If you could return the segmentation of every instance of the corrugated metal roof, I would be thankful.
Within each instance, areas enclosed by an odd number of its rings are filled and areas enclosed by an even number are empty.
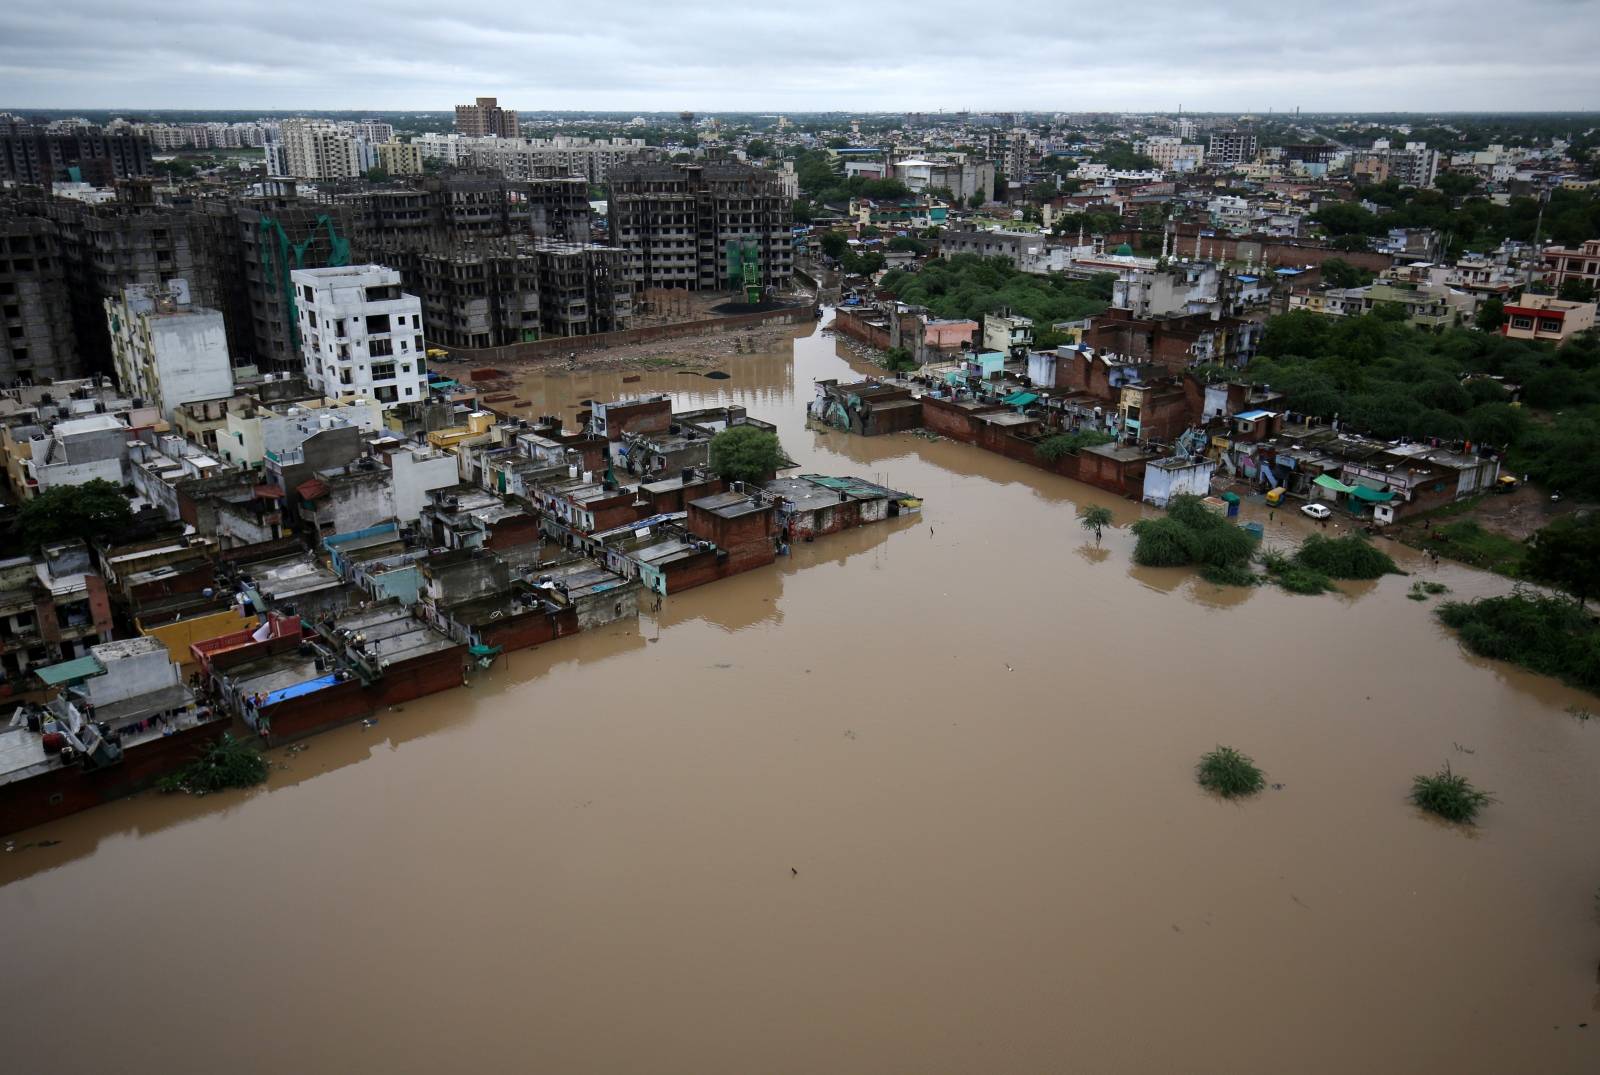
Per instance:
[[[79,680],[104,673],[105,668],[97,658],[91,654],[68,661],[34,669],[35,674],[48,686],[54,686]]]

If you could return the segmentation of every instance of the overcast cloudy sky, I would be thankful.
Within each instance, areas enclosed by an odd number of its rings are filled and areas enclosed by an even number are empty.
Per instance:
[[[1336,3],[1147,0],[1126,4],[960,0],[812,0],[762,9],[723,0],[619,0],[554,4],[544,0],[320,0],[216,0],[157,4],[142,0],[10,0],[0,4],[0,108],[444,109],[483,93],[519,109],[758,111],[990,109],[1023,110],[1319,110],[1568,110],[1600,108],[1600,0],[1340,0]]]

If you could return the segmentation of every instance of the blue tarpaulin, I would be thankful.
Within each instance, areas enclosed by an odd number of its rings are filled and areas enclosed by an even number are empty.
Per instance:
[[[316,691],[332,685],[338,681],[336,675],[329,674],[319,678],[270,692],[262,704],[263,707],[271,705]]]

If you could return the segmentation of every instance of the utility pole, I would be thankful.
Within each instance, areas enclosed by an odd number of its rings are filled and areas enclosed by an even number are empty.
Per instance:
[[[1534,265],[1538,264],[1542,269],[1542,252],[1541,248],[1542,220],[1543,213],[1549,198],[1549,189],[1547,185],[1541,192],[1535,232],[1533,240],[1533,260],[1529,264],[1526,271],[1525,290],[1531,289],[1533,282]]]

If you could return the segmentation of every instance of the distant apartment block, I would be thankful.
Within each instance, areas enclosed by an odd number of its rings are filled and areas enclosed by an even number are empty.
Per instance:
[[[425,396],[425,352],[420,299],[403,291],[398,270],[370,264],[293,271],[292,278],[296,291],[306,380],[313,389],[335,399],[363,395],[377,399],[386,409],[402,402],[418,402]]]
[[[1206,157],[1210,163],[1228,165],[1254,162],[1258,152],[1258,142],[1256,133],[1242,130],[1225,130],[1210,133]]]
[[[725,160],[688,164],[646,163],[621,165],[612,172],[608,189],[612,242],[626,251],[629,275],[636,286],[718,290],[739,286],[744,266],[752,263],[762,287],[786,287],[792,276],[792,205],[777,174]]]
[[[0,123],[0,182],[45,185],[55,182],[83,181],[98,186],[109,186],[115,181],[150,174],[153,147],[147,137],[131,133],[111,133],[92,129],[53,133],[42,128]]]
[[[496,97],[478,97],[475,104],[455,106],[455,126],[458,133],[470,137],[498,136],[504,138],[515,138],[519,136],[517,111],[500,108]]]
[[[377,157],[372,146],[365,138],[337,124],[314,120],[292,119],[280,123],[278,149],[268,147],[269,170],[276,174],[298,178],[331,180],[358,178],[375,166]]]
[[[1133,144],[1134,152],[1149,158],[1163,171],[1192,171],[1204,163],[1206,158],[1206,147],[1198,144],[1185,143],[1181,138],[1170,136],[1153,136]]]
[[[377,166],[392,176],[416,175],[423,172],[423,158],[420,148],[412,144],[388,141],[376,144]]]

